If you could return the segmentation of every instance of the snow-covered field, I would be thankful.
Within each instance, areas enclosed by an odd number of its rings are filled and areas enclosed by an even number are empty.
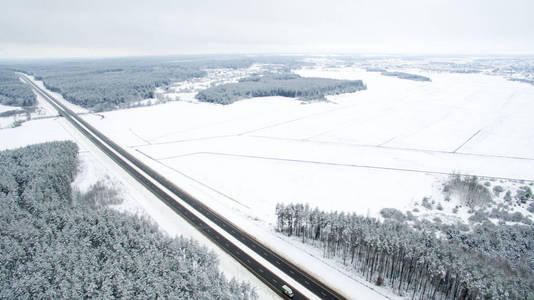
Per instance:
[[[31,115],[31,119],[35,119],[58,116],[58,113],[41,95],[37,94],[37,100],[38,104],[36,109]]]
[[[501,77],[476,74],[418,73],[432,79],[432,82],[421,82],[397,79],[355,69],[347,68],[334,70],[322,69],[309,69],[298,72],[304,76],[319,76],[346,79],[363,79],[369,89],[358,95],[359,106],[341,116],[337,127],[332,127],[324,131],[317,130],[315,135],[309,138],[315,140],[376,145],[388,147],[415,149],[516,157],[534,158],[534,134],[530,120],[534,87],[527,84],[508,81]],[[344,97],[355,99],[351,94]]]
[[[316,251],[294,240],[282,237],[274,231],[276,203],[307,203],[325,210],[339,210],[374,216],[384,207],[411,210],[425,197],[444,203],[445,209],[435,214],[451,215],[455,200],[445,203],[442,188],[450,173],[476,175],[507,188],[517,188],[521,179],[527,184],[534,180],[534,127],[531,116],[534,106],[534,86],[482,74],[455,74],[440,72],[413,72],[431,78],[432,82],[418,82],[390,77],[352,67],[311,67],[296,71],[302,76],[325,77],[344,79],[362,79],[369,89],[364,91],[328,97],[328,102],[301,103],[297,100],[280,97],[269,97],[243,100],[227,106],[197,102],[191,95],[206,84],[202,81],[178,84],[167,91],[169,99],[176,97],[186,101],[175,101],[155,106],[128,109],[103,113],[104,117],[88,114],[84,118],[145,162],[275,250],[314,273],[348,297],[357,299],[396,298],[382,288],[367,288],[370,284],[339,269],[330,261],[324,262]],[[4,148],[23,145],[43,138],[45,132],[64,132],[49,136],[53,139],[73,138],[74,134],[64,128],[64,122],[55,119],[25,122],[20,128],[0,130],[0,140],[9,142]],[[163,208],[155,208],[152,198],[133,189],[127,198],[136,199],[125,202],[124,209],[138,208],[152,216],[168,232],[176,235],[179,226]],[[87,157],[86,170],[90,169],[105,157],[94,160]],[[107,173],[108,161],[101,170],[86,178],[95,178]],[[125,187],[136,184],[116,174]],[[222,269],[230,268],[222,257]],[[460,210],[459,217],[465,219],[468,215]],[[420,211],[421,217],[432,213]],[[33,137],[22,139],[24,133]],[[243,75],[236,72],[234,79]]]
[[[8,111],[13,110],[13,107],[11,106],[4,105],[0,104],[0,113],[2,113]]]
[[[105,113],[105,119],[90,116],[86,117],[96,126],[143,158],[150,158],[191,177],[250,207],[250,214],[271,223],[276,202],[307,202],[325,209],[345,210],[374,215],[383,207],[408,208],[425,195],[431,195],[447,172],[514,179],[534,180],[534,133],[527,117],[534,104],[529,102],[534,95],[534,87],[509,81],[494,76],[438,73],[425,75],[432,77],[433,82],[417,82],[389,77],[356,69],[340,69],[309,69],[298,71],[302,75],[351,79],[362,78],[368,86],[368,91],[329,97],[330,102],[321,102],[303,105],[292,99],[274,97],[245,100],[226,106],[192,102],[174,102],[159,106]]]
[[[58,140],[73,140],[72,135],[64,129],[68,125],[67,121],[61,118],[46,118],[48,119],[33,120],[22,123],[21,126],[13,128],[5,128],[0,130],[0,150],[11,149],[26,146],[32,144]]]
[[[289,240],[282,240],[273,229],[275,205],[279,203],[304,202],[322,209],[350,211],[365,215],[378,216],[381,208],[390,207],[404,211],[413,209],[425,196],[440,201],[444,198],[441,190],[449,172],[517,180],[534,180],[534,127],[527,117],[534,107],[534,86],[508,81],[500,77],[477,74],[417,73],[432,78],[432,82],[418,82],[389,77],[355,68],[310,68],[297,71],[300,75],[364,80],[369,90],[354,93],[327,97],[331,101],[305,104],[293,99],[274,97],[249,99],[225,106],[197,102],[191,99],[150,107],[104,113],[104,119],[89,115],[85,118],[105,133],[129,148],[131,152],[154,167],[264,242],[322,277],[350,297],[359,294],[348,287],[357,284],[325,264],[313,263],[318,258],[308,255],[314,251]]]

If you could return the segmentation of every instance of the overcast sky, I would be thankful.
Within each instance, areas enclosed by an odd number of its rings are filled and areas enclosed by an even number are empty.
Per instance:
[[[376,53],[433,54],[534,54],[534,0],[332,0],[328,1],[306,0],[268,0],[264,1],[244,0],[207,1],[203,0],[184,1],[180,0],[131,0],[127,1],[99,0],[19,0],[2,2],[3,11],[0,20],[0,58],[145,55],[158,54],[255,53]]]

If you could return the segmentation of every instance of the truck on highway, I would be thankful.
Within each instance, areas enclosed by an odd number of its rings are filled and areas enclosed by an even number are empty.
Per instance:
[[[294,294],[292,290],[289,286],[285,285],[283,285],[282,288],[283,293],[289,297],[289,298],[293,298]]]

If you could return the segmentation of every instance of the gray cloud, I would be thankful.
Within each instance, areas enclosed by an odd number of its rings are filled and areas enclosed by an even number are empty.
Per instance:
[[[261,1],[242,0],[154,1],[65,1],[61,0],[35,1],[10,1],[0,20],[0,46],[3,50],[1,56],[65,56],[144,54],[177,54],[184,53],[317,51],[393,53],[397,52],[438,53],[534,53],[534,19],[528,15],[534,10],[534,1],[523,0],[496,1],[426,0],[398,1],[394,0],[332,1],[303,0],[283,1],[279,0]]]

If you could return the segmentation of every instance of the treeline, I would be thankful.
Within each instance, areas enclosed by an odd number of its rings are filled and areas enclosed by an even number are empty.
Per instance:
[[[342,80],[323,78],[305,78],[295,74],[286,73],[282,74],[263,74],[241,79],[238,83],[234,83],[224,84],[208,88],[197,93],[196,98],[201,101],[222,104],[230,104],[241,99],[256,97],[273,96],[280,96],[298,98],[304,100],[310,100],[323,99],[327,95],[346,93],[350,93],[365,89],[366,87],[361,80]]]
[[[513,259],[531,260],[533,255],[526,255],[534,250],[533,240],[534,234],[532,227],[509,227],[504,230],[493,228],[485,231],[477,229],[471,235],[449,228],[447,234],[436,232],[432,226],[420,227],[418,231],[406,223],[387,219],[384,223],[376,219],[340,212],[324,212],[302,204],[288,205],[278,204],[276,208],[277,222],[277,229],[289,236],[298,236],[304,241],[322,249],[324,257],[337,258],[370,281],[380,285],[385,284],[401,295],[419,299],[534,299],[534,281],[532,269],[520,267],[521,263],[512,263]],[[496,255],[501,251],[507,251],[507,247],[513,247],[519,251],[512,250],[506,256]],[[498,241],[506,238],[506,242]],[[491,224],[485,224],[489,229]]]
[[[377,67],[366,67],[366,71],[369,72],[379,72],[382,74],[380,75],[395,77],[402,79],[412,80],[417,81],[431,81],[431,79],[425,76],[414,74],[402,72],[394,72],[388,71],[385,69]]]
[[[156,226],[145,219],[116,211],[105,205],[114,195],[105,191],[101,184],[96,184],[87,194],[72,196],[71,183],[77,171],[77,146],[71,142],[53,142],[0,152],[0,239],[1,243],[0,262],[0,299],[80,299],[95,298],[104,299],[119,298],[152,299],[159,298],[182,299],[253,299],[257,297],[253,288],[248,284],[226,279],[218,269],[216,256],[193,241],[185,238],[171,238],[161,233]]]
[[[394,72],[385,71],[381,72],[381,75],[388,76],[397,77],[397,78],[410,80],[417,81],[431,81],[431,79],[427,77],[420,75],[402,72]]]
[[[8,69],[4,69],[0,68],[0,104],[14,106],[31,106],[36,104],[36,97],[29,86],[21,82],[16,74],[14,70]]]
[[[534,79],[515,78],[508,78],[508,80],[513,81],[521,82],[523,83],[527,83],[533,85],[534,85]]]
[[[247,68],[256,63],[277,66],[279,70],[288,72],[292,69],[307,64],[301,61],[301,57],[268,56],[249,57],[227,55],[223,56],[189,56],[167,57],[122,58],[48,62],[14,65],[12,67],[34,76],[39,80],[43,80],[46,87],[51,90],[62,94],[67,101],[95,111],[106,111],[129,106],[133,103],[149,98],[153,98],[155,88],[164,87],[172,83],[205,76],[208,69],[223,68],[236,69]]]
[[[46,87],[52,91],[61,93],[67,101],[96,111],[104,111],[118,108],[128,103],[138,101],[149,98],[153,98],[153,93],[156,87],[164,86],[176,81],[181,81],[192,78],[205,76],[205,72],[187,64],[183,65],[176,63],[167,63],[149,60],[145,61],[118,59],[114,60],[108,59],[104,60],[69,62],[50,64],[21,66],[26,72],[36,76],[38,80],[43,80]]]

